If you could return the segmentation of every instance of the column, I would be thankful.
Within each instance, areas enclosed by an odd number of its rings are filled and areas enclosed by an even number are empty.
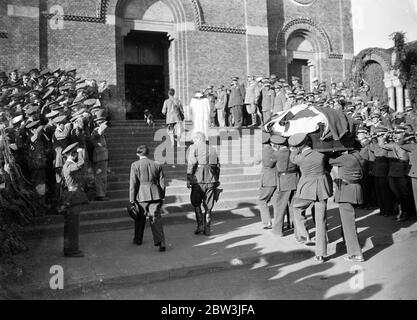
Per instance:
[[[405,107],[406,109],[410,107],[412,107],[410,93],[409,89],[405,89],[404,91],[405,95]]]
[[[397,112],[404,112],[404,89],[402,85],[398,85],[397,87],[396,85],[396,89],[397,105]]]
[[[387,74],[385,79],[384,82],[387,89],[388,97],[388,102],[390,109],[395,111],[396,109],[395,93],[395,89],[391,80],[392,79],[387,79]]]

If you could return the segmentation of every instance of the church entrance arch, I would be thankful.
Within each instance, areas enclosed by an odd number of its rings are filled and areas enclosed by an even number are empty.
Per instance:
[[[169,88],[175,88],[179,97],[187,99],[187,65],[186,40],[184,30],[185,13],[180,1],[176,0],[118,0],[116,8],[116,39],[117,75],[119,86],[119,94],[124,97],[127,119],[143,119],[144,109],[149,109],[157,119],[162,118],[161,109]]]

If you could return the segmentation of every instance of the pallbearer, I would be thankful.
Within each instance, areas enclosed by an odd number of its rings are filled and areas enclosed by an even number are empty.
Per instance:
[[[306,243],[310,242],[310,237],[306,227],[306,221],[303,216],[312,203],[315,205],[316,243],[316,261],[323,263],[327,252],[326,226],[327,218],[326,212],[328,199],[333,196],[333,190],[332,181],[329,173],[325,171],[326,163],[325,156],[311,148],[306,134],[296,134],[289,139],[289,145],[293,147],[290,159],[291,162],[299,166],[301,173],[301,177],[297,187],[297,190],[293,204],[295,224],[299,231],[300,236],[297,240],[301,243]]]

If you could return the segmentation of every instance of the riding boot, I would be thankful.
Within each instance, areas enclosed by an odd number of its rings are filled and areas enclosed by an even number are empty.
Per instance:
[[[204,235],[209,236],[211,235],[211,211],[207,211],[204,218]]]
[[[198,208],[195,208],[196,219],[197,223],[197,228],[195,232],[194,231],[195,235],[197,235],[202,234],[204,231],[204,219],[202,211],[200,207],[196,207]]]

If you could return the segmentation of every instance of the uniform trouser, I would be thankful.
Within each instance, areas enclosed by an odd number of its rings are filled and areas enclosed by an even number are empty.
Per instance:
[[[79,239],[80,217],[80,206],[75,206],[67,209],[64,214],[64,253],[68,254],[75,253],[79,250]]]
[[[272,112],[270,111],[265,111],[261,112],[263,113],[263,124],[265,124],[270,121],[272,114]]]
[[[96,190],[96,196],[99,197],[105,197],[107,193],[107,179],[108,161],[102,161],[94,163],[95,184]]]
[[[273,231],[277,234],[282,235],[285,214],[289,211],[290,213],[291,220],[294,221],[293,216],[293,210],[291,205],[292,199],[295,193],[295,191],[279,191],[281,192],[277,192],[277,196],[276,199],[277,203],[276,210],[274,210],[274,216]]]
[[[215,189],[213,185],[214,184],[194,184],[196,185],[192,185],[191,193],[190,197],[191,203],[194,208],[201,208],[201,204],[206,212],[206,214],[211,214],[211,212],[214,206],[215,202]]]
[[[417,206],[417,178],[411,178],[412,184],[412,188],[414,200],[414,207],[416,210]],[[415,210],[414,214],[416,214],[417,213]]]
[[[210,124],[214,126],[216,126],[217,112],[218,114],[217,109],[214,108],[210,110]]]
[[[393,215],[394,209],[393,196],[389,186],[388,177],[374,177],[377,200],[378,206],[380,209],[381,214],[392,215]]]
[[[278,195],[277,188],[275,187],[261,187],[259,190],[259,205],[261,218],[262,222],[265,226],[269,226],[272,225],[272,221],[270,211],[268,204],[271,202],[273,206],[274,213],[274,217],[278,217]]]
[[[355,210],[352,204],[348,203],[339,203],[339,208],[342,226],[345,241],[347,249],[348,256],[361,256],[362,254],[358,239],[356,227],[355,214]]]
[[[388,180],[390,189],[401,206],[402,213],[408,216],[413,215],[414,207],[412,197],[410,178],[406,176],[401,177],[389,177]]]
[[[62,174],[62,167],[60,168],[56,167],[55,170],[55,179],[54,194],[56,199],[60,199],[62,195],[63,190],[62,183],[63,179]]]
[[[293,205],[295,224],[300,236],[310,240],[310,237],[306,227],[306,218],[304,217],[304,213],[313,202],[315,206],[316,241],[315,250],[317,256],[327,256],[327,238],[326,234],[327,216],[326,210],[327,206],[327,200],[319,201],[300,199],[298,198],[294,200]]]
[[[145,202],[139,203],[140,207],[142,208],[141,213],[138,218],[135,222],[135,242],[143,242],[144,231],[146,222],[146,217],[149,217],[154,243],[156,246],[161,244],[165,244],[165,239],[163,227],[161,214],[160,210],[162,205],[162,201],[158,200],[158,201]]]
[[[217,112],[217,119],[220,127],[224,128],[226,126],[225,117],[225,113],[223,109],[218,109]]]
[[[182,134],[182,122],[177,122],[179,123],[175,123],[168,125],[168,127],[167,131],[172,143],[174,144],[175,138],[175,134],[177,137],[177,139],[180,139]]]
[[[243,109],[241,105],[237,105],[239,106],[233,106],[232,109],[233,118],[234,122],[234,126],[237,127],[242,127],[243,125]]]

